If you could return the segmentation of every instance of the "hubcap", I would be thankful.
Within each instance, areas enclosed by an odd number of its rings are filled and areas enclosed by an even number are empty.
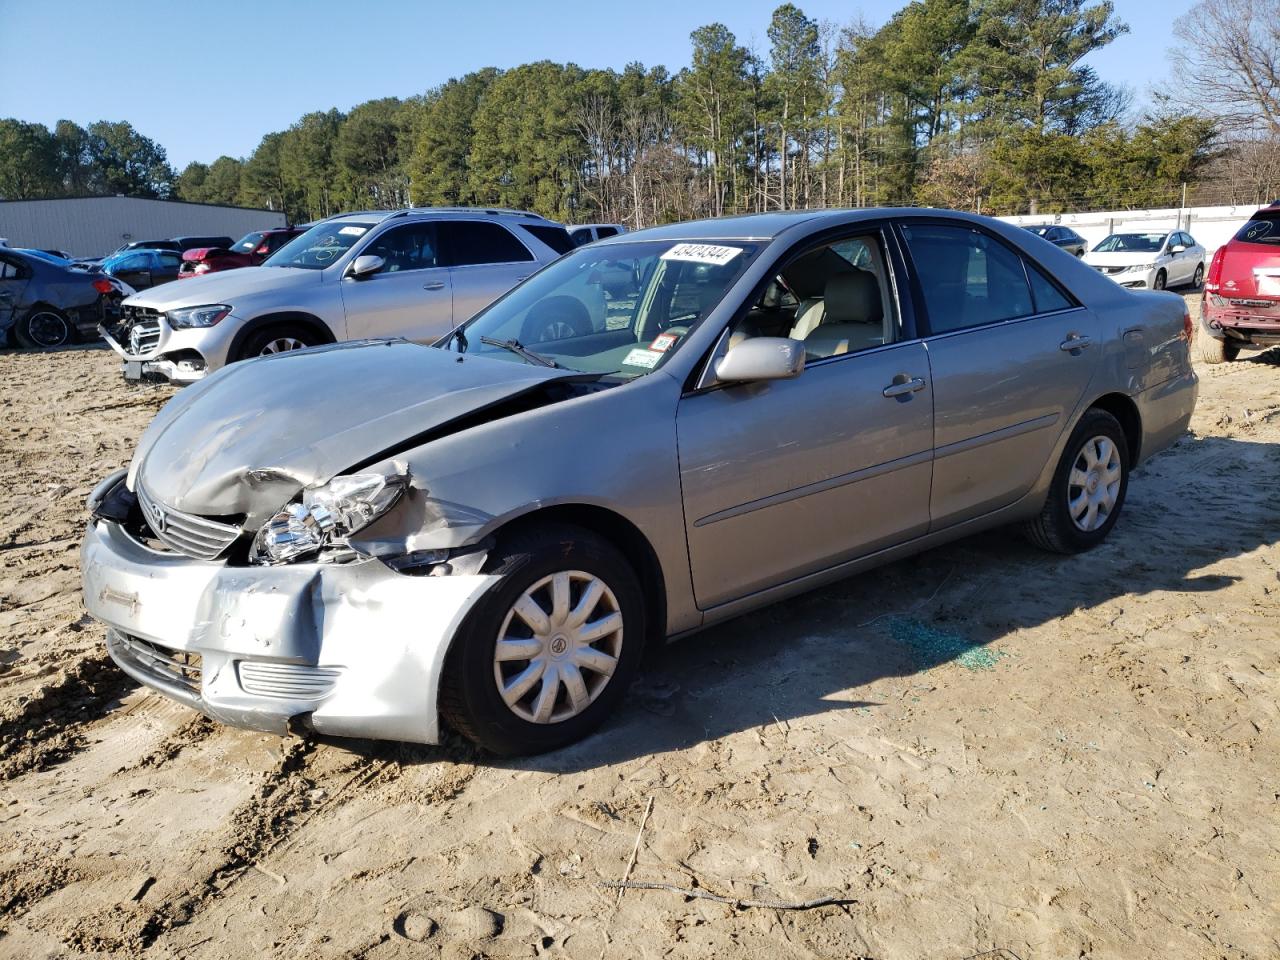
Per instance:
[[[1114,509],[1119,496],[1122,474],[1120,455],[1117,446],[1108,436],[1097,436],[1087,441],[1078,453],[1069,476],[1067,493],[1069,513],[1076,526],[1086,532],[1097,530],[1107,521]]]
[[[581,713],[602,693],[616,669],[623,642],[623,619],[615,595],[601,579],[582,571],[565,571],[546,576],[526,590],[507,613],[496,643],[493,663],[494,679],[501,698],[515,715],[529,722],[544,724],[564,721]]]
[[[70,331],[66,320],[57,314],[49,312],[41,312],[32,316],[28,323],[28,331],[31,338],[38,345],[44,347],[60,346],[68,340]]]
[[[263,348],[260,355],[267,355],[299,349],[305,348],[306,344],[294,337],[282,337],[269,341]]]

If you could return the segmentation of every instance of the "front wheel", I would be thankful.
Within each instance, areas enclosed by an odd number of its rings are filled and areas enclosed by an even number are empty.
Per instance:
[[[477,744],[500,755],[526,755],[556,749],[585,737],[607,717],[624,693],[640,662],[646,627],[643,597],[634,569],[614,546],[589,531],[567,525],[519,531],[498,545],[486,566],[501,577],[465,619],[446,657],[439,698],[440,712],[450,726]]]
[[[1197,265],[1192,281],[1192,287],[1197,290],[1201,288],[1204,277],[1204,264],[1201,263]]]
[[[64,346],[75,342],[75,329],[67,317],[59,311],[50,307],[36,307],[22,317],[15,327],[14,334],[21,345],[28,348],[51,348]]]
[[[1100,544],[1116,523],[1126,495],[1130,465],[1128,443],[1120,423],[1108,412],[1092,407],[1085,414],[1072,433],[1057,467],[1042,511],[1026,528],[1029,539],[1038,546],[1049,551],[1068,554],[1084,551]]]
[[[304,326],[296,325],[282,325],[269,327],[254,333],[248,337],[236,358],[240,360],[292,351],[316,345],[318,340],[313,332]]]
[[[1163,268],[1157,272],[1153,282],[1153,290],[1164,290],[1167,285],[1167,275],[1165,270]]]

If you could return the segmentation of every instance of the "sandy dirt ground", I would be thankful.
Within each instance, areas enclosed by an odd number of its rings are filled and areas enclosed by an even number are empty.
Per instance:
[[[107,350],[79,349],[41,354],[0,353],[0,957],[200,958],[625,957],[1117,958],[1280,958],[1280,351],[1208,369],[1191,435],[1135,473],[1121,522],[1106,546],[1081,557],[1046,556],[1006,531],[964,541],[746,617],[667,649],[635,686],[619,716],[589,742],[547,757],[497,763],[453,739],[442,747],[286,740],[220,727],[131,683],[105,657],[103,630],[83,614],[77,567],[84,498],[96,481],[121,464],[170,390],[125,387]],[[749,900],[839,899],[835,905],[788,911],[687,898],[669,890],[613,890],[635,854],[632,879]]]

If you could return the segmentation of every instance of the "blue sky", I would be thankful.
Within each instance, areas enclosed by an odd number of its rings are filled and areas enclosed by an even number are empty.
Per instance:
[[[125,120],[164,146],[179,169],[191,160],[211,161],[221,154],[247,155],[266,132],[286,128],[305,112],[337,106],[340,110],[379,96],[413,96],[452,77],[489,65],[507,67],[539,59],[575,62],[584,67],[617,68],[636,60],[677,70],[688,62],[690,31],[718,19],[744,43],[764,54],[769,16],[780,0],[651,0],[622,4],[608,0],[416,2],[384,0],[216,0],[81,2],[58,0],[0,0],[0,115],[53,125],[61,117],[85,124],[98,119]],[[1194,0],[1115,0],[1116,10],[1132,31],[1088,60],[1105,79],[1128,86],[1143,100],[1150,86],[1167,76],[1165,52],[1172,43],[1171,24]],[[845,24],[860,15],[876,26],[886,21],[906,0],[795,0],[810,17]]]

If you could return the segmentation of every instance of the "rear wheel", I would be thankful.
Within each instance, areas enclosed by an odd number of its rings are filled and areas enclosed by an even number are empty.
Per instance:
[[[502,578],[480,599],[459,630],[448,653],[440,687],[439,708],[447,723],[467,738],[493,752],[506,755],[542,753],[571,743],[593,731],[618,703],[639,664],[645,633],[643,596],[635,573],[621,553],[605,540],[586,530],[567,525],[516,532],[495,550],[487,566]]]
[[[23,317],[14,328],[15,336],[21,345],[28,348],[53,348],[67,345],[75,341],[75,328],[64,314],[51,307],[39,306],[34,308]]]
[[[1164,290],[1167,285],[1167,275],[1165,270],[1163,268],[1157,272],[1153,282],[1153,289],[1158,290]]]
[[[306,327],[294,324],[267,327],[254,333],[246,340],[237,357],[240,360],[286,352],[317,345],[319,341],[315,333]]]
[[[1201,358],[1207,363],[1212,364],[1234,361],[1239,356],[1240,348],[1238,344],[1210,336],[1206,334],[1199,338]]]
[[[1059,553],[1077,553],[1101,544],[1116,522],[1125,499],[1130,465],[1128,443],[1120,423],[1108,412],[1092,407],[1087,411],[1071,434],[1055,473],[1042,512],[1025,527],[1028,538],[1040,548]]]

